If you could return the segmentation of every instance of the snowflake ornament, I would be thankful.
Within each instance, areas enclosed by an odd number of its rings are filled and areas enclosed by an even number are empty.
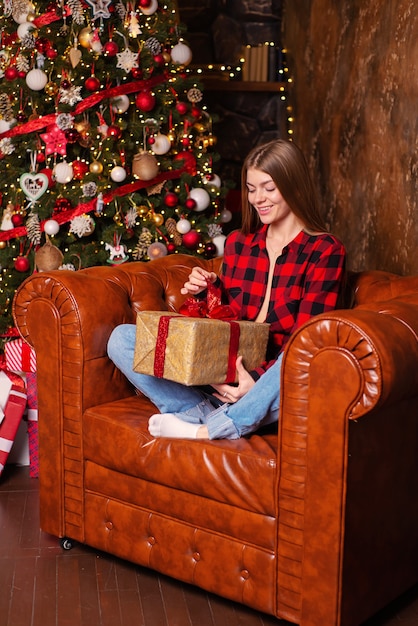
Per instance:
[[[213,239],[215,237],[219,235],[223,234],[222,227],[218,224],[209,224],[207,229],[209,237]]]
[[[60,88],[59,93],[60,95],[59,99],[61,103],[65,104],[69,104],[70,106],[74,106],[78,102],[82,100],[80,93],[82,88],[81,86],[71,86],[67,89]]]
[[[123,69],[127,74],[133,69],[139,67],[138,58],[138,53],[135,53],[127,47],[124,51],[117,54],[117,68]]]
[[[71,220],[69,232],[74,234],[81,238],[82,237],[90,234],[94,228],[94,221],[90,216],[86,215],[80,215],[82,216],[77,216]]]
[[[76,270],[75,266],[71,263],[66,263],[68,264],[64,264],[59,267],[58,270],[63,270],[76,271]]]
[[[0,140],[0,153],[4,155],[8,155],[12,154],[15,150],[15,147],[10,138],[5,138]]]
[[[136,220],[138,216],[136,209],[136,208],[132,207],[130,208],[129,208],[124,218],[125,224],[127,228],[134,228],[136,223]]]

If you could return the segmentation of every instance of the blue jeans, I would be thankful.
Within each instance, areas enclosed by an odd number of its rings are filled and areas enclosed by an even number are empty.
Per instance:
[[[218,399],[205,392],[203,388],[186,386],[176,382],[132,371],[133,366],[136,326],[132,324],[123,324],[115,328],[110,336],[107,349],[109,357],[124,374],[132,384],[155,404],[161,413],[173,413],[185,421],[207,424],[210,439],[226,438],[231,439],[239,438],[256,430],[260,427],[278,420],[280,389],[281,353],[277,360],[256,382],[248,392],[234,404],[221,404]]]

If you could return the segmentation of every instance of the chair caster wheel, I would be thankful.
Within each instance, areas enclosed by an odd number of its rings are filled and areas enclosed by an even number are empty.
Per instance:
[[[65,550],[71,550],[74,546],[74,541],[66,537],[64,537],[60,539],[60,541],[61,547]]]

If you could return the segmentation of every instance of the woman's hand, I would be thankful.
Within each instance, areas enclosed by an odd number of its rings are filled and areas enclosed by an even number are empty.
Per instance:
[[[181,289],[181,294],[184,295],[190,294],[195,295],[205,290],[207,287],[208,282],[214,283],[217,277],[216,273],[208,271],[200,267],[194,267],[192,270],[188,280]]]
[[[255,382],[243,365],[242,360],[242,356],[238,356],[236,362],[236,368],[238,376],[238,386],[233,386],[225,384],[210,385],[218,392],[213,395],[223,402],[234,403],[244,396],[253,386]]]

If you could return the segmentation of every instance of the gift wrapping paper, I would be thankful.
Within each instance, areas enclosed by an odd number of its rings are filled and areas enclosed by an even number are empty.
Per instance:
[[[27,402],[27,396],[23,379],[16,374],[4,371],[0,371],[0,476],[4,468],[6,461],[11,449],[21,420],[25,410]]]
[[[16,372],[36,372],[36,356],[34,351],[22,338],[17,339],[6,342],[4,348],[6,363],[8,370]]]
[[[137,372],[168,379],[187,385],[205,385],[236,382],[235,360],[238,355],[242,355],[244,367],[248,370],[256,368],[265,360],[270,325],[246,321],[237,321],[190,317],[173,313],[149,311],[138,312],[133,369]]]

